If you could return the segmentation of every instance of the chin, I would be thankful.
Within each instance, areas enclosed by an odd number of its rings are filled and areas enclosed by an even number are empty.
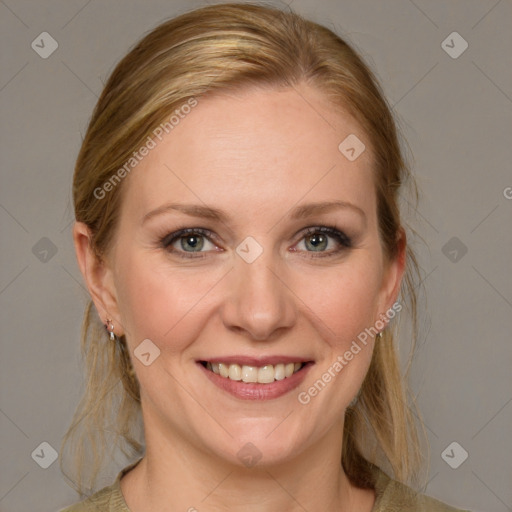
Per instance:
[[[245,423],[238,433],[234,428],[229,429],[233,437],[223,436],[223,442],[211,449],[221,458],[226,459],[228,463],[249,468],[256,467],[260,468],[274,466],[289,462],[299,455],[307,443],[309,437],[302,428],[300,434],[293,424],[281,425],[283,418],[277,419],[273,418],[272,421],[266,420],[251,428]],[[224,449],[218,451],[219,445],[224,445]],[[211,437],[207,442],[211,445]]]

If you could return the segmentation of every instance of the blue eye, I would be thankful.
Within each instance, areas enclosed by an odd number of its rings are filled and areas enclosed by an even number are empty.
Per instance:
[[[301,240],[298,245],[303,244],[305,248],[305,252],[315,253],[319,253],[319,256],[326,256],[339,253],[344,249],[352,247],[352,240],[342,232],[333,227],[321,226],[323,227],[312,227],[308,228],[304,236]]]
[[[185,258],[201,258],[206,257],[208,252],[214,251],[219,248],[210,239],[215,237],[212,232],[206,229],[200,228],[185,228],[169,234],[164,237],[160,240],[160,246],[169,252],[173,253]],[[318,227],[309,227],[299,242],[293,249],[294,253],[298,250],[297,247],[303,244],[304,249],[300,249],[300,252],[311,253],[310,256],[316,256],[323,257],[336,255],[352,246],[352,242],[350,238],[334,227],[322,226]]]
[[[208,251],[207,243],[211,245],[210,250],[215,249],[216,246],[208,239],[211,235],[211,231],[200,228],[185,228],[168,235],[161,240],[161,244],[163,247],[171,252],[178,253],[184,257],[196,257],[198,256],[185,254],[188,253],[201,253],[205,245]]]
[[[201,235],[193,234],[189,234],[191,235],[181,236],[179,240],[181,245],[181,248],[187,252],[199,252],[204,247],[205,243],[205,238]]]

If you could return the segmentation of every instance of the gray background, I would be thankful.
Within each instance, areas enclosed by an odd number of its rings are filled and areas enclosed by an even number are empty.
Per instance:
[[[418,245],[429,303],[422,308],[419,348],[412,367],[412,386],[424,417],[431,446],[428,494],[474,511],[497,512],[512,510],[511,462],[512,388],[511,384],[512,248],[511,211],[512,207],[511,138],[512,102],[511,72],[512,6],[509,0],[452,1],[402,0],[385,1],[294,0],[291,8],[347,36],[374,68],[401,122],[414,157],[414,170],[424,195],[415,226],[426,242]],[[165,19],[206,2],[121,0],[1,0],[0,9],[2,75],[0,80],[2,185],[0,196],[0,217],[2,236],[0,275],[1,332],[2,336],[0,413],[1,449],[0,511],[53,511],[77,499],[63,479],[57,462],[43,470],[30,455],[45,441],[57,450],[80,394],[79,332],[86,295],[75,260],[71,238],[71,183],[73,166],[91,111],[112,67],[142,35]],[[440,455],[454,440],[469,453],[468,459],[455,470]],[[45,60],[30,45],[45,30],[58,42],[58,49]],[[458,58],[452,58],[441,45],[454,30],[470,45]],[[447,39],[452,52],[460,52],[462,40]],[[450,453],[452,464],[464,454],[458,446]],[[110,473],[114,476],[121,467],[113,466]]]

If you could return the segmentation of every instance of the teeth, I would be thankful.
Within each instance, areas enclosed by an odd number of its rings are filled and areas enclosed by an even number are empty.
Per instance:
[[[274,381],[275,373],[275,371],[273,365],[267,365],[260,368],[259,367],[258,374],[258,382],[261,383],[265,384],[266,383],[270,383]]]
[[[257,383],[266,384],[282,380],[291,376],[303,367],[303,363],[292,363],[272,365],[267,365],[260,367],[244,365],[219,363],[214,363],[206,362],[206,368],[222,377],[237,381],[242,381],[246,383]]]
[[[219,374],[223,377],[227,378],[229,375],[229,365],[219,363]]]
[[[238,381],[242,380],[242,371],[241,367],[237,364],[232,364],[229,366],[228,377],[232,380]]]
[[[283,380],[285,377],[285,365],[283,364],[277,364],[274,368],[274,376],[275,380]]]
[[[242,380],[243,381],[247,383],[253,383],[258,382],[258,374],[259,372],[257,367],[247,366],[243,365],[241,370]]]

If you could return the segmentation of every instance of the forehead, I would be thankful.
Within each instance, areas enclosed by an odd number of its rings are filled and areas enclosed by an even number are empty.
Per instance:
[[[197,99],[198,103],[161,141],[155,139],[156,145],[130,173],[124,202],[130,204],[129,211],[139,216],[166,202],[182,201],[206,204],[232,210],[237,213],[278,211],[300,202],[334,200],[346,200],[356,203],[371,215],[373,196],[373,182],[369,144],[356,121],[340,109],[335,109],[320,92],[306,86],[285,89],[257,89],[217,94]],[[339,149],[340,142],[353,135],[364,142],[367,148],[355,161],[350,161]]]

